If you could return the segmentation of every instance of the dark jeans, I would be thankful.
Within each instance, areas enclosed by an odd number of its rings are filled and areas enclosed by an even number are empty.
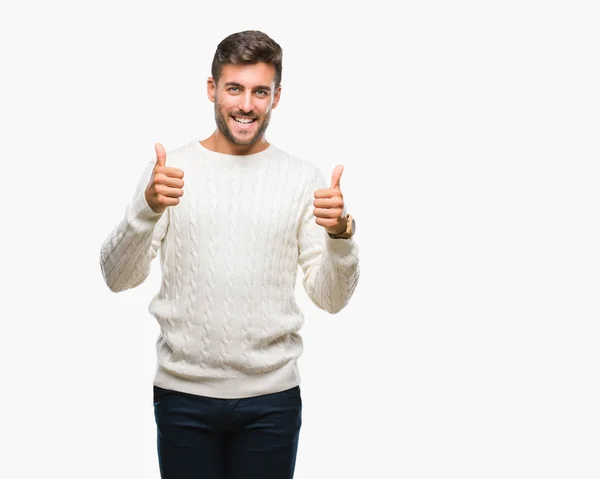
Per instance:
[[[241,399],[219,399],[200,396],[163,389],[154,386],[154,408],[157,431],[158,457],[162,479],[293,479],[301,422],[302,400],[299,386],[282,392]]]

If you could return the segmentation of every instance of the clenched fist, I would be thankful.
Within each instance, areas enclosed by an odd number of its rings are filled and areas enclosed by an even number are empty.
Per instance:
[[[164,212],[168,206],[174,206],[179,204],[179,199],[183,194],[183,189],[184,183],[183,178],[184,174],[182,170],[178,168],[166,166],[166,152],[163,146],[159,142],[155,146],[156,156],[157,160],[149,183],[145,191],[145,197],[148,204],[152,210],[158,213]]]
[[[340,186],[340,180],[344,168],[343,165],[337,165],[333,172],[330,188],[323,188],[317,189],[314,193],[315,199],[313,203],[315,208],[313,212],[316,223],[324,227],[331,234],[339,234],[346,230],[346,224],[347,220],[344,212],[344,201]]]

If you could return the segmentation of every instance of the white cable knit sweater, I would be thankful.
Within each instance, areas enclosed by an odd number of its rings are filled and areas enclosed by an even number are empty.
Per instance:
[[[160,289],[150,302],[149,311],[158,321],[161,331],[157,343],[157,368],[154,384],[161,387],[216,398],[241,398],[282,391],[301,383],[296,360],[304,350],[299,332],[305,318],[295,302],[295,284],[299,265],[302,269],[304,289],[316,306],[331,313],[338,313],[350,300],[359,278],[358,250],[354,239],[332,239],[315,221],[313,214],[314,190],[329,186],[319,169],[307,161],[290,156],[272,145],[262,152],[245,156],[227,155],[210,151],[196,141],[167,153],[167,165],[184,170],[184,194],[178,206],[168,207],[164,213],[155,213],[146,203],[144,193],[156,161],[149,162],[123,219],[103,242],[100,256],[101,268],[108,287],[117,293],[140,285],[149,275],[151,262],[160,250],[162,281]]]

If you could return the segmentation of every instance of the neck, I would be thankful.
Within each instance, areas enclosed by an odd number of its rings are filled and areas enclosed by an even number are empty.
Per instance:
[[[201,141],[200,144],[206,148],[214,152],[232,155],[241,155],[239,156],[254,154],[263,151],[269,147],[269,144],[264,136],[263,136],[254,143],[250,145],[240,145],[232,143],[217,129],[207,138]]]

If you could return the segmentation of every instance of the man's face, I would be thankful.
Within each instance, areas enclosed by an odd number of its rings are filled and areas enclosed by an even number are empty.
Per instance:
[[[218,129],[230,143],[240,146],[251,146],[263,136],[269,124],[272,109],[277,106],[282,88],[275,89],[275,68],[271,65],[263,63],[248,65],[225,65],[217,86],[211,77],[208,82],[208,95],[215,105],[215,118]]]

